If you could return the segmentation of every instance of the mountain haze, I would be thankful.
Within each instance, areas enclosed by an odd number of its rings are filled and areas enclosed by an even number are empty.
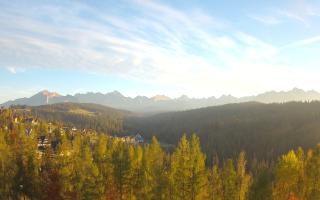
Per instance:
[[[135,98],[127,97],[116,91],[111,92],[106,94],[89,92],[84,94],[79,94],[62,96],[57,93],[44,90],[28,98],[22,98],[6,102],[1,105],[7,107],[13,105],[21,105],[36,106],[50,104],[67,102],[82,103],[89,103],[100,104],[105,106],[137,112],[154,112],[177,111],[193,109],[211,106],[222,105],[232,103],[250,102],[252,101],[264,103],[280,103],[294,101],[305,101],[320,100],[320,93],[316,91],[305,91],[301,89],[295,88],[289,91],[279,91],[281,92],[271,91],[254,96],[250,96],[237,98],[231,95],[222,95],[221,97],[217,98],[213,96],[208,98],[190,98],[184,94],[181,97],[172,99],[164,95],[157,95],[151,98],[144,96],[136,96]]]

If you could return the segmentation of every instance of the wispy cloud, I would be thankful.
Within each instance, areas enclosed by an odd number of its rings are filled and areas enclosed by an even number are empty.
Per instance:
[[[307,38],[293,42],[282,47],[280,48],[283,49],[291,48],[295,47],[299,47],[315,44],[320,44],[320,35],[316,36],[308,38]]]
[[[16,74],[16,69],[13,67],[7,67],[7,70],[12,73],[15,74]]]
[[[290,21],[293,21],[301,23],[308,25],[309,23],[310,18],[314,17],[318,17],[320,14],[320,4],[318,3],[301,0],[295,0],[290,3],[291,4],[286,4],[280,7],[276,8],[268,8],[261,13],[257,14],[250,14],[248,15],[250,18],[263,23],[267,24],[271,24],[273,25],[283,23]]]
[[[122,74],[123,70],[136,74],[135,69],[140,73],[139,68],[146,69],[140,65],[149,66],[149,70],[163,71],[163,66],[158,66],[157,61],[164,57],[176,64],[175,59],[203,56],[198,53],[205,52],[209,54],[225,54],[228,49],[237,47],[232,35],[222,35],[218,32],[222,28],[220,21],[198,11],[195,18],[191,18],[185,13],[162,4],[151,2],[138,2],[140,11],[144,13],[131,19],[118,16],[108,16],[92,8],[79,4],[79,10],[86,12],[94,18],[100,18],[99,22],[82,18],[78,13],[70,12],[68,8],[49,6],[37,8],[42,11],[35,15],[27,13],[23,16],[16,16],[10,13],[10,10],[4,10],[1,25],[5,30],[0,41],[3,50],[1,54],[3,64],[27,65],[37,67],[62,67],[93,70],[95,69],[113,73],[118,71]],[[46,16],[61,16],[58,18],[53,17],[47,21],[41,20],[42,14],[46,12]],[[61,23],[67,23],[69,26],[62,26]],[[11,23],[7,21],[5,17],[11,19]]]
[[[283,21],[278,18],[274,16],[263,16],[249,15],[249,17],[257,21],[267,24],[273,24],[271,25],[277,24],[279,24]]]
[[[29,9],[24,5],[12,4],[0,8],[0,66],[17,66],[13,68],[6,68],[13,73],[17,73],[17,69],[40,68],[58,68],[80,70],[97,73],[112,74],[131,79],[182,87],[201,93],[199,90],[214,90],[223,93],[229,92],[235,94],[244,92],[249,88],[266,88],[270,77],[267,78],[266,74],[271,76],[278,70],[288,71],[288,67],[273,64],[273,57],[278,53],[278,47],[238,28],[230,21],[216,17],[205,12],[199,8],[180,9],[157,1],[129,1],[124,5],[112,7],[115,11],[120,8],[121,12],[115,12],[105,7],[103,9],[77,1],[63,4],[48,4],[40,3]],[[274,24],[281,23],[282,19],[275,17],[262,17],[257,15],[251,18],[265,23]],[[306,44],[315,40],[301,42]],[[252,82],[257,82],[253,86]]]
[[[25,69],[24,68],[16,67],[10,66],[12,67],[8,67],[6,68],[10,73],[14,74],[18,73],[25,72]]]

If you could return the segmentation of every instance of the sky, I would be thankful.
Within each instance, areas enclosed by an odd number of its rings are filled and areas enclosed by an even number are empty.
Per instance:
[[[23,97],[27,97],[45,89],[63,94],[94,92],[106,93],[116,90],[127,96],[166,94],[171,97],[177,97],[183,94],[193,97],[219,96],[223,94],[231,94],[238,97],[256,94],[272,90],[289,90],[295,87],[307,90],[320,90],[320,0],[309,0],[238,0],[202,0],[163,0],[116,0],[112,1],[82,0],[73,1],[65,0],[27,0],[11,1],[2,0],[0,4],[0,102]]]

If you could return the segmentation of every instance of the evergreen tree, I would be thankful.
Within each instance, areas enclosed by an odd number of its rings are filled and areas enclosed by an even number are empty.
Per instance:
[[[42,155],[41,172],[40,177],[41,175],[40,182],[41,190],[41,194],[40,199],[47,200],[62,200],[61,193],[61,187],[60,182],[61,176],[60,176],[58,168],[57,163],[54,157],[52,157],[53,153],[52,149],[48,148],[50,149],[46,149],[45,153]]]
[[[272,199],[272,188],[273,174],[273,170],[268,163],[263,161],[259,162],[258,161],[254,161],[252,169],[253,176],[253,180],[252,185],[250,191],[250,195],[249,199],[252,200],[257,200],[255,199],[264,200],[268,200]]]

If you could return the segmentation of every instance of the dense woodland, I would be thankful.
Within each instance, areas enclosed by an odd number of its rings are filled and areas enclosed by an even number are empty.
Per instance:
[[[173,112],[150,115],[134,113],[94,104],[63,103],[32,107],[15,107],[15,110],[35,116],[46,121],[57,123],[66,126],[74,126],[80,129],[94,130],[99,133],[107,133],[111,135],[120,135],[141,134],[147,141],[151,141],[152,136],[156,136],[163,148],[172,152],[184,133],[189,137],[195,132],[199,138],[201,146],[207,156],[207,160],[206,164],[212,164],[214,155],[218,154],[221,159],[231,158],[236,159],[240,151],[245,150],[248,161],[252,161],[256,159],[271,162],[275,162],[279,156],[299,146],[306,150],[310,148],[315,148],[320,139],[320,102],[294,102],[279,104],[266,104],[251,102],[247,103],[232,104],[178,112]]]
[[[163,143],[176,144],[184,133],[190,136],[195,132],[199,136],[203,151],[206,153],[208,162],[212,162],[211,158],[217,153],[221,158],[236,158],[239,152],[243,150],[247,152],[247,158],[251,160],[255,159],[271,161],[276,161],[279,156],[289,151],[300,146],[305,150],[309,148],[315,148],[320,139],[320,102],[294,102],[279,104],[266,104],[251,102],[247,103],[232,104],[178,112],[163,113],[151,116],[143,117],[133,117],[127,118],[124,124],[124,129],[134,132],[139,132],[143,134],[145,138],[149,139],[154,135]]]
[[[248,171],[245,151],[239,152],[236,159],[219,159],[219,155],[215,156],[211,164],[206,164],[207,156],[202,152],[199,139],[195,134],[190,137],[183,135],[172,153],[164,151],[154,136],[149,144],[134,145],[126,143],[104,134],[98,134],[94,131],[84,133],[80,131],[64,131],[61,124],[50,124],[41,120],[35,123],[30,121],[30,116],[17,116],[17,112],[11,109],[1,110],[0,122],[0,199],[68,199],[153,200],[169,199],[174,200],[217,200],[238,200],[253,199],[262,200],[266,199],[279,200],[307,199],[311,200],[320,199],[320,146],[306,151],[301,148],[291,150],[278,158],[275,164],[257,160],[252,161],[252,167]],[[51,145],[43,149],[39,149],[39,139],[42,135],[48,138]]]

